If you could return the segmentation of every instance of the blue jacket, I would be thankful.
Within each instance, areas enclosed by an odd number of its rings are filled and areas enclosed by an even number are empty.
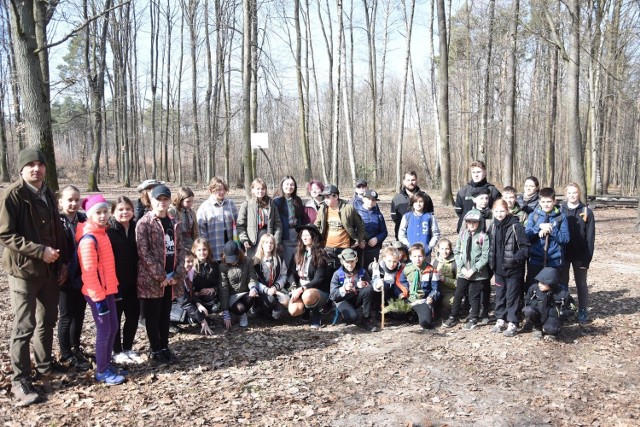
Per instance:
[[[439,227],[436,218],[434,214],[425,212],[419,215],[412,211],[406,213],[402,219],[399,229],[398,240],[409,247],[415,243],[422,243],[425,249],[425,255],[429,255],[439,239],[441,235]]]
[[[377,206],[370,210],[365,208],[360,202],[357,212],[363,220],[366,236],[366,241],[376,237],[378,241],[376,247],[381,247],[388,234],[385,220],[383,215]]]
[[[549,237],[549,243],[547,253],[547,261],[546,266],[553,267],[559,267],[563,265],[564,247],[569,241],[569,232],[567,219],[556,206],[548,215],[538,206],[533,213],[528,216],[526,227],[526,233],[528,238],[531,243],[530,252],[530,263],[536,265],[540,265],[544,264],[544,253],[545,239],[539,237],[540,225],[544,223],[552,223],[553,227]]]

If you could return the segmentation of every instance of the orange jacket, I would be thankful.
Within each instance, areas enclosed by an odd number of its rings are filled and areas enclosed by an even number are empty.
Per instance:
[[[82,275],[82,293],[95,302],[101,301],[105,299],[107,295],[117,294],[118,290],[118,282],[116,274],[114,257],[111,244],[106,232],[106,228],[101,228],[96,225],[90,219],[86,222],[77,224],[76,239],[79,242],[82,236],[89,234],[93,235],[97,241],[97,252],[95,242],[89,238],[84,239],[79,243],[78,250],[78,258]]]

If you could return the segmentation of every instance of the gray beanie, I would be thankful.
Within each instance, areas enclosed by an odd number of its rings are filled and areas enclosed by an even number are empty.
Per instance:
[[[40,163],[46,164],[44,154],[38,149],[34,147],[29,147],[20,151],[18,155],[18,163],[19,169],[21,172],[25,165],[32,162],[37,161],[42,162]]]

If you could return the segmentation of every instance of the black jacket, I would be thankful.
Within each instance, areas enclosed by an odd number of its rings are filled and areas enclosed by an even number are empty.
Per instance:
[[[403,186],[397,194],[393,197],[391,205],[391,218],[395,224],[395,237],[398,238],[399,226],[404,215],[411,210],[410,196],[408,195],[405,187]],[[427,193],[427,199],[422,212],[429,213],[434,213],[434,208],[432,200]],[[415,194],[420,191],[420,189],[417,185],[412,193]]]
[[[198,263],[195,268],[195,273],[193,279],[193,292],[199,292],[206,288],[219,288],[221,280],[221,276],[218,262],[212,262]]]
[[[594,251],[595,235],[595,219],[592,210],[581,203],[574,209],[569,208],[566,203],[560,207],[561,212],[566,216],[568,225],[570,238],[565,248],[565,262],[577,262],[583,267],[588,268],[592,259]]]
[[[490,247],[489,264],[492,270],[497,274],[503,276],[511,276],[524,273],[523,267],[528,258],[530,243],[526,235],[525,229],[516,217],[509,215],[502,221],[494,220],[488,231],[490,239]]]
[[[481,188],[485,187],[490,189],[489,206],[492,206],[494,201],[501,198],[501,193],[493,184],[489,184],[486,179],[486,178],[477,183],[471,181],[459,190],[456,197],[455,210],[459,218],[457,226],[457,233],[461,232],[460,231],[464,216],[474,207],[473,197],[473,193],[476,188]]]
[[[107,230],[107,234],[110,240],[114,255],[116,268],[116,275],[118,279],[120,289],[127,288],[135,289],[137,285],[138,267],[138,256],[135,230],[136,226],[135,220],[131,220],[127,235],[123,226],[113,218],[110,218]]]

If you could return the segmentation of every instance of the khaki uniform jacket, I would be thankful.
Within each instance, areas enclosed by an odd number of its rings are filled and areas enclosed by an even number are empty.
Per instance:
[[[353,206],[340,199],[338,208],[340,220],[343,226],[352,240],[352,244],[358,244],[365,239],[365,227],[362,219]],[[323,238],[326,241],[328,231],[327,216],[327,205],[323,203],[321,205],[316,218],[315,224]]]

